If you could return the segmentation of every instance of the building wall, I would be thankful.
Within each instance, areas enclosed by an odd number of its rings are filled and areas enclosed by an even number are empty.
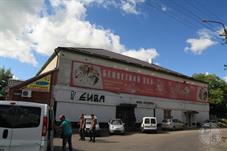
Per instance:
[[[116,106],[120,105],[121,103],[126,104],[131,104],[136,105],[135,111],[136,121],[137,123],[141,122],[143,116],[154,116],[154,108],[155,110],[157,119],[159,123],[164,119],[164,110],[166,109],[171,110],[171,116],[180,120],[186,122],[185,112],[193,110],[199,112],[195,116],[193,121],[200,122],[205,121],[203,120],[209,119],[209,105],[203,103],[197,104],[199,103],[193,103],[189,101],[184,101],[164,99],[152,97],[132,95],[128,94],[121,94],[109,92],[101,90],[95,90],[83,88],[79,88],[59,85],[54,86],[54,93],[53,93],[55,100],[57,103],[57,115],[66,114],[69,119],[73,121],[78,121],[79,115],[83,113],[86,114],[90,114],[94,113],[98,117],[101,122],[106,122],[111,119],[116,118]],[[102,95],[104,99],[93,100],[88,100],[87,95],[91,96],[97,95],[99,99]]]
[[[56,69],[57,66],[58,56],[56,56],[50,61],[52,62],[48,62],[50,63],[41,71],[39,75],[40,75],[49,71]]]
[[[89,63],[99,65],[105,65],[105,66],[124,70],[153,76],[171,80],[200,86],[207,87],[207,85],[199,82],[181,78],[174,76],[152,71],[142,68],[120,63],[94,57],[78,54],[70,52],[60,51],[59,58],[59,70],[58,75],[57,84],[54,89],[54,97],[58,104],[57,109],[57,115],[63,113],[69,116],[70,120],[77,121],[80,114],[83,113],[88,114],[95,113],[101,122],[106,122],[111,119],[115,118],[116,112],[116,106],[122,103],[135,104],[138,106],[135,109],[136,123],[141,122],[143,116],[153,116],[153,110],[155,109],[158,122],[162,121],[164,117],[164,110],[168,109],[172,111],[171,112],[173,118],[177,118],[185,122],[186,122],[185,112],[190,111],[196,111],[199,113],[192,116],[194,121],[203,121],[209,118],[209,104],[205,102],[196,102],[184,100],[178,100],[161,98],[144,96],[133,95],[127,94],[108,92],[103,90],[97,90],[86,88],[71,87],[70,83],[71,81],[71,77],[72,61],[80,61],[85,63]],[[76,91],[76,95],[82,95],[84,92],[93,94],[104,95],[105,97],[105,102],[94,102],[84,101],[80,102],[78,97],[72,97],[72,91]],[[148,105],[142,103],[145,102],[150,102],[155,104]]]

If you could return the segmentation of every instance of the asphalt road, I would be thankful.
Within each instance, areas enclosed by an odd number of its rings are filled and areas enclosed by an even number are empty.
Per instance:
[[[222,140],[216,145],[210,145],[202,143],[201,138],[201,131],[197,130],[187,130],[185,131],[181,131],[163,132],[156,134],[149,134],[133,133],[122,136],[120,135],[107,136],[103,137],[98,137],[95,143],[88,142],[88,137],[85,142],[78,141],[79,137],[78,134],[73,135],[73,146],[75,151],[132,151],[227,151],[227,140]],[[54,140],[55,147],[55,151],[61,151],[61,139],[58,138]],[[227,129],[221,129],[220,132],[222,138],[227,138]]]

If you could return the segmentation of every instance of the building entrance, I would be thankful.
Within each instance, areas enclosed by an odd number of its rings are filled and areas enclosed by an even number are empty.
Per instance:
[[[185,113],[186,121],[186,125],[189,127],[196,126],[196,122],[195,122],[193,117],[196,116],[194,115],[199,113],[196,111],[188,111],[186,112]]]
[[[136,120],[135,115],[134,111],[135,113],[135,109],[136,105],[132,104],[121,104],[117,106],[116,109],[116,118],[123,119],[121,120],[125,123],[125,127],[128,128],[134,128],[135,126]]]

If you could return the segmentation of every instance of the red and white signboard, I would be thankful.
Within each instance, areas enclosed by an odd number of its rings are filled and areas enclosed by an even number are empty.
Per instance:
[[[201,87],[194,85],[189,84],[165,79],[143,74],[112,68],[103,66],[90,64],[74,61],[72,62],[71,85],[74,86],[85,87],[105,90],[120,93],[125,93],[145,96],[149,96],[166,98],[173,99],[183,100],[198,101],[207,102],[207,97],[208,95],[206,87]]]

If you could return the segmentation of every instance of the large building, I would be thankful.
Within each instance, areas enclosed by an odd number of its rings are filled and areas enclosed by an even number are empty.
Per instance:
[[[116,53],[102,49],[58,47],[49,59],[40,70],[35,77],[11,88],[8,95],[8,99],[40,102],[47,103],[54,107],[57,116],[64,113],[71,121],[77,122],[81,113],[88,114],[94,113],[102,123],[107,123],[110,119],[117,118],[121,118],[129,126],[136,122],[139,124],[144,116],[156,116],[159,123],[166,118],[176,118],[184,122],[190,127],[209,118],[208,87],[206,83],[196,80],[191,77],[145,62]]]

